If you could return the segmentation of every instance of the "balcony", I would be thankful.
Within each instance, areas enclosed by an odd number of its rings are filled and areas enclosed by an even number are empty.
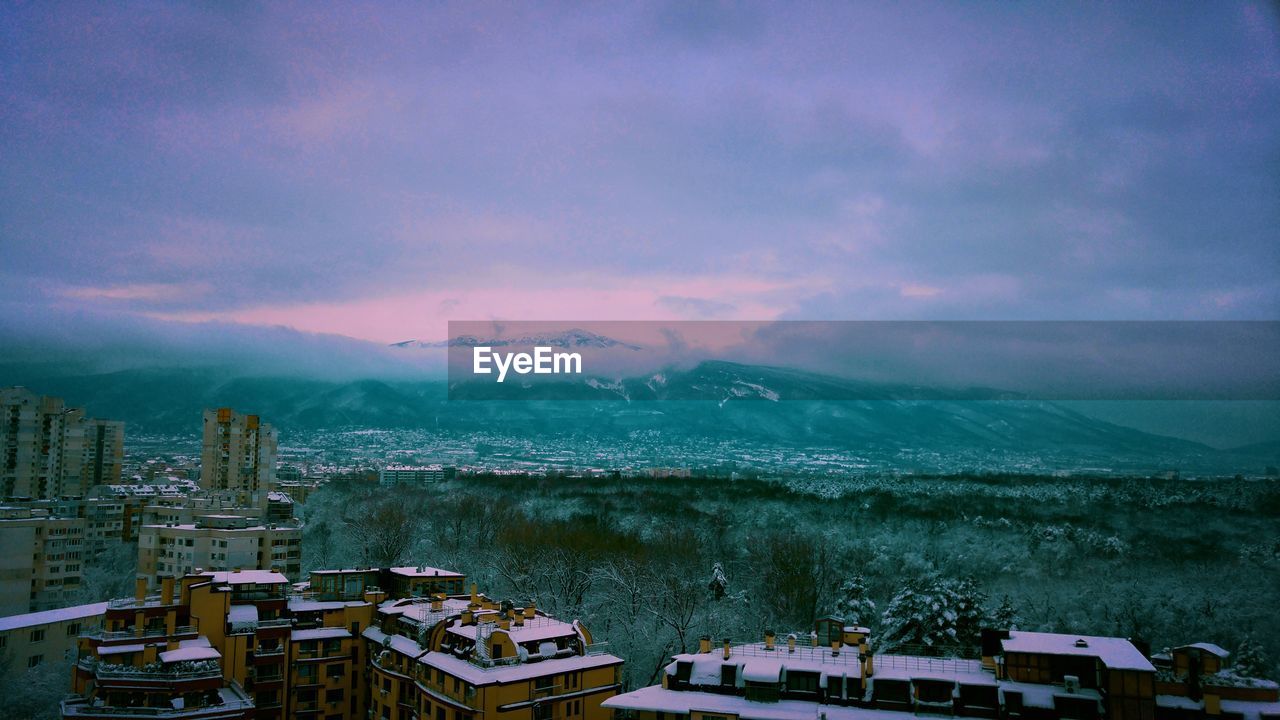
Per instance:
[[[110,706],[102,704],[99,699],[77,695],[68,696],[61,702],[62,718],[118,718],[125,717],[185,720],[238,720],[253,717],[254,703],[233,683],[217,690],[219,703],[204,706],[183,708],[135,706]]]
[[[159,686],[196,681],[218,680],[222,679],[222,671],[218,661],[203,661],[176,663],[167,668],[159,663],[141,667],[104,663],[92,657],[85,657],[77,661],[76,665],[81,670],[93,673],[96,680],[100,685]]]
[[[85,632],[81,637],[93,638],[108,642],[138,638],[164,637],[171,636],[196,635],[198,631],[194,626],[177,626],[172,633],[168,633],[166,628],[162,627],[156,628],[144,628],[140,634],[134,629],[130,629],[115,631],[108,631],[98,628]]]
[[[161,596],[157,595],[152,595],[140,600],[134,597],[118,598],[108,600],[108,609],[122,609],[156,607],[163,607],[176,604],[176,598],[167,605],[161,602]]]

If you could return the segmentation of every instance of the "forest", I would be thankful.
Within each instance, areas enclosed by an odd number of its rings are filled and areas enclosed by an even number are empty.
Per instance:
[[[531,600],[558,617],[579,618],[627,662],[624,681],[629,688],[654,683],[671,654],[695,648],[700,635],[744,641],[761,638],[764,631],[808,633],[818,616],[833,615],[872,628],[875,650],[962,656],[973,652],[982,626],[1124,636],[1154,650],[1203,640],[1250,652],[1274,678],[1280,642],[1273,615],[1280,578],[1280,481],[1048,477],[994,474],[929,477],[872,476],[841,481],[687,478],[611,478],[472,476],[428,486],[384,488],[352,478],[337,479],[305,503],[304,568],[406,564],[435,566],[463,572],[491,596],[520,603]]]

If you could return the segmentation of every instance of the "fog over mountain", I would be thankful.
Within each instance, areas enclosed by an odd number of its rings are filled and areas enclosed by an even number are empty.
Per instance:
[[[187,323],[69,311],[52,318],[46,313],[0,314],[0,385],[21,384],[87,407],[92,414],[123,419],[139,430],[191,431],[202,407],[225,404],[262,414],[283,428],[458,426],[514,419],[550,426],[557,417],[601,428],[661,424],[672,430],[713,435],[734,431],[791,442],[822,440],[853,446],[869,438],[897,436],[907,443],[985,443],[1027,450],[1080,441],[1094,454],[1142,451],[1204,453],[1203,443],[1220,449],[1259,443],[1262,452],[1280,436],[1276,402],[1043,402],[1004,385],[927,385],[885,381],[883,371],[865,373],[873,379],[770,365],[722,363],[675,341],[657,349],[582,329],[514,335],[506,339],[476,336],[387,346],[341,336],[219,323]],[[637,359],[625,373],[590,373],[553,391],[549,385],[535,398],[565,400],[551,404],[457,402],[468,395],[492,393],[495,387],[478,385],[446,398],[445,345],[464,350],[481,342],[512,349],[538,343]],[[1004,398],[1028,400],[1024,406],[972,402]],[[1181,445],[1155,435],[1173,436],[1193,443]],[[676,412],[674,401],[696,401]]]

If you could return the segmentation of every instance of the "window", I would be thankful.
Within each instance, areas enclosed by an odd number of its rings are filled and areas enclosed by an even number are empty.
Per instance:
[[[43,655],[36,655],[29,657],[27,665],[28,668],[32,668],[42,663],[43,661]]]
[[[793,692],[816,693],[818,689],[818,674],[809,672],[797,672],[791,671],[787,673],[787,689]]]
[[[40,642],[44,640],[45,636],[45,629],[37,629],[30,632],[30,642]]]
[[[66,626],[66,635],[71,636],[78,635],[80,631],[80,623],[71,623]]]
[[[737,666],[733,665],[721,665],[721,685],[728,686],[736,686]]]
[[[331,679],[337,679],[342,677],[344,668],[343,664],[334,663],[336,664],[329,664],[326,668],[326,676]]]

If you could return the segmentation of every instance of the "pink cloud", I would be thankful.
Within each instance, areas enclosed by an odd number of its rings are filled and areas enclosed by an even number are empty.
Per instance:
[[[387,343],[411,339],[443,339],[450,320],[543,320],[566,321],[649,320],[661,321],[697,319],[681,304],[663,301],[673,296],[714,303],[731,309],[718,319],[771,320],[791,309],[799,298],[823,288],[825,284],[807,278],[781,281],[745,276],[665,276],[597,279],[581,277],[557,278],[556,282],[519,279],[504,273],[503,280],[492,280],[484,287],[425,290],[344,301],[273,305],[210,313],[149,313],[152,318],[190,322],[225,321],[253,325],[279,325],[307,332],[330,333]]]

